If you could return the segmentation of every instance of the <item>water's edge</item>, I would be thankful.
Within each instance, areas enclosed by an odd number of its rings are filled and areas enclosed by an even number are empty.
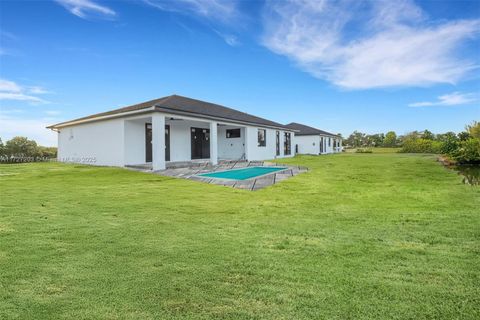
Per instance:
[[[447,168],[456,172],[463,177],[462,182],[469,185],[476,186],[480,185],[480,165],[476,164],[457,164],[444,157],[439,157],[438,160],[440,162]]]

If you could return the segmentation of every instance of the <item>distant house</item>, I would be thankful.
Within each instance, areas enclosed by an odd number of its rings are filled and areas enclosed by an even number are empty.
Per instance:
[[[116,166],[141,165],[150,166],[155,170],[164,170],[170,163],[181,162],[210,162],[216,165],[219,159],[238,160],[243,159],[251,161],[295,156],[294,129],[272,121],[219,105],[176,95],[172,95],[158,99],[53,125],[47,127],[58,132],[58,161],[85,163],[97,165]]]
[[[295,131],[295,141],[297,153],[302,154],[325,154],[341,152],[342,150],[342,140],[340,136],[315,128],[297,123],[290,123],[285,126]]]

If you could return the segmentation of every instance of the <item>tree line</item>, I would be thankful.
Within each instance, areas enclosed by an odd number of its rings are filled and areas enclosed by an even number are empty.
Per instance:
[[[47,147],[38,145],[35,140],[30,140],[26,137],[17,136],[5,142],[0,138],[0,160],[3,162],[31,162],[49,159],[56,158],[57,154],[57,147]]]
[[[444,154],[452,160],[462,163],[480,163],[480,122],[475,121],[471,124],[466,126],[464,131],[457,134],[453,132],[448,132],[440,134],[433,134],[430,130],[418,131],[414,131],[407,134],[398,136],[393,130],[385,134],[381,133],[375,134],[365,134],[355,130],[348,138],[343,140],[344,146],[355,148],[384,147],[399,147],[399,152],[412,153],[425,153]]]
[[[403,135],[398,137],[394,131],[390,131],[385,134],[384,133],[370,134],[371,135],[357,131],[354,131],[349,137],[343,140],[343,145],[349,147],[353,148],[372,147],[396,147],[400,146],[403,139]]]

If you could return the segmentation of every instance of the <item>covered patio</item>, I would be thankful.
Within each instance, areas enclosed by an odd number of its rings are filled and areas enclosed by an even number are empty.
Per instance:
[[[144,168],[156,171],[171,168],[210,164],[217,165],[219,160],[232,160],[237,161],[246,159],[246,136],[248,132],[245,126],[230,123],[205,120],[183,116],[155,113],[147,116],[141,116],[124,120],[125,152],[125,166],[130,167]]]

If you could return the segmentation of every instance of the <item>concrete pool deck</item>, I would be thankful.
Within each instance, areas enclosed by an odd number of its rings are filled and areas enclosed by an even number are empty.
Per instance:
[[[173,168],[168,168],[165,170],[155,172],[148,170],[150,172],[161,175],[171,177],[187,179],[206,183],[220,185],[234,188],[255,191],[267,187],[294,176],[308,171],[308,167],[296,166],[292,166],[261,161],[222,161],[217,165],[212,165],[208,163],[201,165]],[[244,180],[233,180],[198,176],[201,174],[227,170],[244,168],[253,166],[258,167],[264,166],[273,167],[278,166],[286,169],[277,171],[264,175]]]

